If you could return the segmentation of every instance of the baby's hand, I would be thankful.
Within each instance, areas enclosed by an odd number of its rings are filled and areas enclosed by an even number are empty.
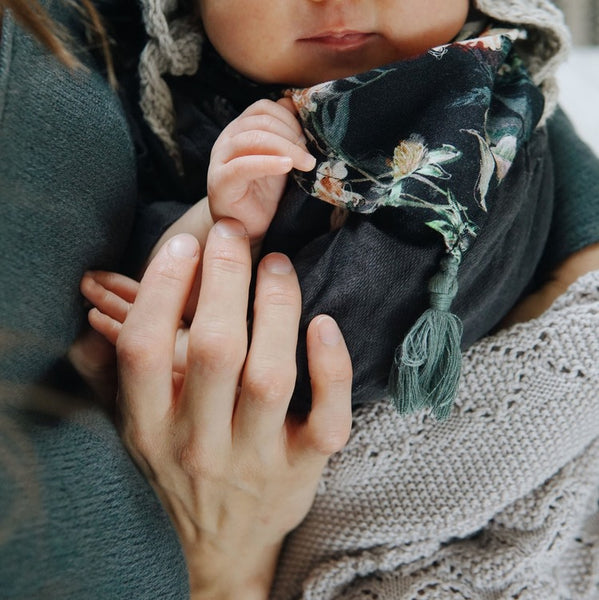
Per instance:
[[[92,328],[113,346],[116,346],[118,338],[130,308],[135,300],[140,284],[136,281],[118,273],[101,271],[89,271],[84,274],[80,286],[81,293],[93,306],[88,315],[88,320]],[[174,373],[183,375],[184,371],[186,358],[188,333],[188,327],[182,322],[177,332],[173,366]]]
[[[224,217],[232,217],[242,222],[248,233],[253,248],[259,245],[271,222],[286,184],[287,174],[294,168],[303,171],[311,171],[317,162],[306,150],[304,136],[290,99],[282,99],[277,102],[261,100],[253,104],[223,130],[213,147],[208,174],[208,200],[212,219],[216,221]]]

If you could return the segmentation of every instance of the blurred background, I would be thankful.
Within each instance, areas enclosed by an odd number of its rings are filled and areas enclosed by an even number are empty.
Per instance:
[[[599,0],[556,0],[556,4],[564,11],[569,26],[572,32],[574,48],[568,59],[558,70],[558,80],[560,88],[560,103],[574,124],[580,137],[586,141],[599,157],[599,87]]]
[[[585,46],[599,44],[599,0],[559,0],[555,2],[565,13],[568,24],[572,31],[575,44]]]

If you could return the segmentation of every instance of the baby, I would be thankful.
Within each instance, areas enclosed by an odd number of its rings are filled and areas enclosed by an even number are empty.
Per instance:
[[[177,117],[177,147],[166,160],[158,154],[152,166],[175,162],[179,169],[171,190],[184,189],[157,228],[155,214],[144,223],[143,212],[137,229],[153,229],[154,251],[176,232],[191,232],[203,243],[213,223],[224,216],[240,220],[247,230],[255,258],[262,252],[283,251],[293,259],[302,287],[304,310],[302,329],[317,313],[328,312],[341,324],[354,364],[354,404],[376,398],[386,391],[389,370],[398,407],[404,412],[429,405],[440,419],[448,415],[459,378],[459,352],[494,327],[533,281],[549,229],[553,198],[549,151],[544,128],[536,128],[543,114],[543,95],[529,78],[514,48],[525,30],[488,29],[488,21],[465,0],[374,0],[367,2],[228,0],[199,0],[199,13],[205,38],[201,64],[195,76],[168,78]],[[114,342],[126,313],[117,299],[133,300],[136,285],[121,277],[92,274],[85,278],[81,289],[98,310],[90,312],[90,324]],[[298,350],[298,381],[291,407],[299,411],[309,408],[309,382],[303,345]],[[147,193],[145,209],[152,214],[156,189]],[[142,171],[141,190],[151,190],[153,180]],[[186,317],[194,313],[191,299]]]

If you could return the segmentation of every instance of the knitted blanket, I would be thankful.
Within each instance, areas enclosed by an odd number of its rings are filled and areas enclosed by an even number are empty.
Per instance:
[[[400,418],[386,401],[365,405],[356,412],[351,440],[345,450],[331,459],[307,520],[288,538],[271,598],[281,600],[301,597],[307,600],[342,599],[539,600],[589,600],[599,598],[599,410],[599,270],[580,279],[540,318],[498,333],[475,344],[465,355],[463,378],[452,418],[441,424],[423,413]]]

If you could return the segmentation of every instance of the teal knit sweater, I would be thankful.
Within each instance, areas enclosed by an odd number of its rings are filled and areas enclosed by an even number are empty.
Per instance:
[[[123,448],[112,422],[96,407],[63,394],[44,392],[32,385],[57,373],[58,363],[82,324],[86,311],[77,287],[84,270],[92,268],[116,268],[129,236],[136,200],[136,182],[133,146],[117,98],[86,53],[81,54],[89,70],[70,73],[18,28],[8,12],[3,18],[0,56],[0,599],[163,599],[188,597],[186,567],[174,532],[152,491]],[[85,42],[73,16],[53,3],[53,15],[69,27],[77,44]]]

